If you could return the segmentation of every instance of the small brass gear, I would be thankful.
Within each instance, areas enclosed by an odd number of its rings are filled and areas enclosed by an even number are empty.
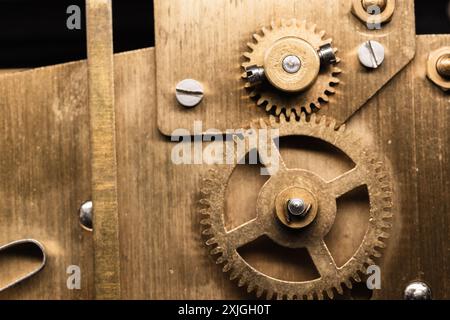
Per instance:
[[[225,225],[225,198],[229,181],[235,165],[228,165],[210,170],[201,189],[200,212],[204,217],[201,223],[204,227],[203,235],[209,239],[205,242],[218,264],[223,264],[223,272],[230,272],[230,280],[238,279],[238,287],[246,286],[249,293],[255,291],[259,298],[266,292],[267,299],[322,299],[326,296],[332,300],[335,289],[339,294],[343,293],[343,284],[350,288],[352,287],[351,279],[360,282],[359,272],[365,273],[367,266],[374,264],[373,259],[381,256],[379,249],[385,247],[384,239],[389,237],[388,231],[392,226],[389,221],[392,217],[392,192],[389,175],[381,163],[374,159],[374,153],[363,147],[360,140],[355,138],[342,127],[335,131],[336,121],[324,117],[320,118],[313,114],[308,121],[304,112],[298,120],[288,120],[283,114],[278,118],[272,116],[268,121],[262,120],[251,124],[251,129],[270,128],[279,129],[279,137],[290,136],[307,136],[319,139],[335,146],[349,156],[356,165],[353,169],[330,181],[326,181],[310,171],[298,169],[287,168],[275,145],[269,150],[277,154],[280,165],[278,171],[272,175],[260,191],[256,205],[257,213],[256,218],[228,232]],[[368,188],[370,211],[370,217],[367,231],[360,245],[352,257],[341,267],[337,266],[323,239],[334,223],[336,212],[336,199],[350,191],[364,185]],[[320,278],[309,281],[297,282],[279,280],[260,272],[247,263],[238,253],[239,248],[257,239],[265,234],[279,245],[291,248],[306,248],[320,274]],[[290,229],[281,223],[277,210],[277,198],[291,188],[307,191],[312,197],[312,210],[316,210],[313,222],[306,228]]]
[[[297,76],[311,80],[309,86],[305,86],[301,92],[293,92],[289,90],[279,90],[278,83],[284,79],[288,89],[293,75],[286,74],[286,78],[255,85],[248,80],[247,71],[243,75],[245,86],[249,91],[250,97],[256,100],[257,105],[265,108],[267,112],[279,116],[282,112],[289,118],[293,112],[299,117],[302,112],[309,114],[316,109],[320,109],[322,105],[329,102],[330,96],[335,93],[339,80],[338,76],[342,70],[334,66],[321,67],[316,65],[318,61],[312,61],[310,57],[309,61],[303,61],[303,67],[308,71]],[[303,45],[295,42],[306,42],[316,53],[324,45],[331,44],[332,40],[324,38],[325,31],[316,32],[316,25],[309,25],[305,21],[283,20],[278,24],[273,22],[269,28],[263,27],[261,32],[253,35],[253,41],[247,44],[250,51],[243,54],[246,60],[241,66],[246,70],[251,67],[268,67],[267,55],[278,43],[279,51],[297,47]],[[303,46],[305,59],[310,53],[307,47]],[[271,59],[276,62],[278,67],[277,59]]]

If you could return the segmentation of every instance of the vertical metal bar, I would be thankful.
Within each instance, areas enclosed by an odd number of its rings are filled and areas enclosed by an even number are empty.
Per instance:
[[[86,3],[89,95],[91,150],[92,176],[92,194],[94,209],[94,241],[95,295],[96,299],[120,299],[119,224],[117,194],[117,168],[115,126],[114,81],[112,22],[112,0],[87,0]]]

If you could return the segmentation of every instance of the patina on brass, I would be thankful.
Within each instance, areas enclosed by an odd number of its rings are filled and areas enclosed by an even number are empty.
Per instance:
[[[231,279],[239,279],[238,285],[247,287],[248,292],[256,291],[258,298],[265,292],[269,300],[275,296],[279,299],[334,298],[333,288],[339,293],[343,292],[343,284],[351,288],[351,280],[360,281],[359,272],[365,272],[365,266],[374,264],[373,259],[381,256],[379,249],[385,247],[384,239],[388,238],[387,230],[391,227],[392,190],[388,173],[382,164],[376,160],[375,152],[362,145],[360,141],[342,128],[335,132],[336,121],[325,117],[317,118],[314,113],[309,122],[303,113],[300,121],[287,121],[283,114],[279,119],[271,118],[270,122],[260,121],[250,125],[251,129],[270,128],[279,128],[279,137],[292,136],[310,136],[332,144],[347,154],[357,164],[354,168],[330,181],[326,181],[310,171],[306,170],[288,168],[279,154],[280,169],[264,185],[260,191],[256,205],[256,218],[229,231],[225,227],[225,196],[229,179],[235,167],[231,165],[221,170],[211,170],[202,187],[201,213],[204,217],[202,223],[205,227],[203,234],[209,238],[206,242],[212,255],[218,255],[217,264],[224,264],[223,272],[231,272]],[[300,282],[285,281],[273,278],[248,265],[237,251],[241,247],[263,236],[267,236],[279,245],[290,248],[307,248],[320,275],[318,279]],[[370,212],[368,229],[359,247],[351,258],[341,267],[337,266],[324,240],[334,223],[336,215],[336,199],[361,186],[367,186],[370,200]],[[278,192],[291,187],[307,190],[313,194],[317,202],[312,208],[318,211],[313,224],[298,230],[288,230],[280,224],[275,215]]]
[[[338,76],[341,70],[333,66],[328,66],[321,69],[318,51],[321,46],[331,43],[331,39],[325,39],[325,31],[316,31],[316,26],[305,21],[298,21],[294,19],[288,21],[284,20],[262,29],[261,34],[257,33],[253,35],[254,41],[247,44],[250,51],[243,54],[246,60],[241,66],[245,69],[251,65],[264,66],[266,76],[271,84],[262,84],[255,86],[248,82],[246,84],[250,96],[256,100],[257,105],[269,112],[274,112],[279,116],[282,112],[289,116],[293,112],[299,116],[301,112],[311,113],[314,109],[318,109],[329,100],[329,96],[336,92],[336,86],[339,82]],[[298,73],[291,74],[284,71],[282,64],[283,58],[290,55],[297,56],[301,61],[301,67]]]
[[[436,85],[445,91],[450,91],[450,66],[450,47],[442,47],[438,49],[431,52],[428,57],[427,68],[427,75],[430,80]]]
[[[120,264],[119,241],[119,221],[117,193],[117,169],[115,111],[114,80],[113,46],[112,29],[112,2],[108,0],[88,0],[86,4],[87,14],[87,38],[88,62],[89,98],[91,149],[92,175],[92,199],[95,212],[94,227],[95,261],[94,265],[95,273],[95,294],[97,299],[120,299]]]

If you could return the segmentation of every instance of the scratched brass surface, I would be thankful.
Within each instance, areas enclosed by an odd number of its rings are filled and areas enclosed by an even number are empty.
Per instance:
[[[87,110],[86,63],[79,62],[0,77],[2,127],[6,138],[1,140],[1,244],[24,237],[34,237],[48,247],[49,263],[41,273],[21,285],[2,294],[1,298],[86,298],[93,297],[92,238],[78,227],[77,212],[79,204],[90,196],[89,144]],[[180,299],[185,298],[251,298],[227,278],[214,263],[203,246],[196,203],[199,198],[200,176],[209,168],[201,166],[174,166],[170,160],[173,143],[159,133],[156,120],[155,81],[153,48],[116,56],[116,103],[121,284],[122,298]],[[391,168],[395,187],[395,222],[391,238],[379,263],[382,269],[382,290],[375,291],[374,298],[402,298],[402,291],[409,281],[420,279],[430,283],[435,298],[448,300],[450,289],[448,263],[450,259],[449,200],[450,163],[449,96],[426,79],[426,63],[428,52],[450,43],[450,36],[417,36],[417,55],[414,61],[348,121],[348,127],[373,145]],[[296,262],[285,258],[293,252],[286,252],[264,240],[240,252],[252,263],[266,272],[292,279],[314,277],[307,259],[300,251]],[[364,224],[364,196],[341,203],[342,218],[330,238],[330,251],[344,259],[357,244]],[[251,217],[257,191],[264,181],[255,169],[241,169],[232,181],[233,187],[228,195],[229,226],[238,225]],[[294,151],[295,140],[282,143],[283,156],[292,166],[301,165],[326,177],[349,168],[346,159],[325,148],[326,153],[310,142],[299,145],[312,147],[313,153],[303,148]],[[81,264],[84,276],[82,290],[78,292],[65,289],[65,269],[68,264]]]
[[[189,127],[194,120],[202,120],[205,127],[223,130],[262,116],[267,116],[265,111],[249,98],[241,78],[243,70],[240,66],[244,62],[243,53],[249,50],[246,44],[252,41],[252,35],[260,31],[262,27],[269,27],[272,21],[279,22],[282,18],[289,19],[305,20],[310,24],[317,24],[317,31],[322,30],[326,32],[325,38],[332,38],[341,62],[337,65],[343,72],[337,77],[342,81],[335,88],[338,92],[330,97],[330,102],[324,105],[322,113],[331,115],[342,123],[380,89],[414,57],[415,49],[415,24],[413,0],[396,1],[396,8],[392,21],[383,26],[382,30],[368,30],[366,25],[351,13],[352,2],[347,0],[288,0],[283,1],[261,0],[213,0],[155,0],[155,13],[158,120],[159,129],[165,134],[170,135],[173,130],[180,127]],[[360,45],[366,40],[377,40],[385,46],[387,58],[381,67],[377,71],[377,77],[373,77],[374,73],[363,68],[355,56]],[[187,109],[179,105],[175,99],[174,92],[177,82],[187,78],[199,80],[205,88],[205,96],[203,102],[195,108]]]

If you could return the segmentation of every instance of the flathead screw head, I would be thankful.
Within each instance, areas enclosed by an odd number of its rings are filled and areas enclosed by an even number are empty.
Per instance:
[[[417,281],[409,284],[406,288],[404,292],[404,299],[407,300],[431,300],[431,290],[429,286],[425,283],[423,282]]]
[[[196,106],[203,100],[204,94],[204,90],[202,85],[198,81],[191,79],[185,79],[178,83],[176,87],[176,97],[178,102],[183,106],[187,108],[191,108]]]
[[[361,64],[367,68],[374,69],[378,68],[383,62],[385,58],[385,49],[382,44],[378,42],[373,40],[368,41],[363,43],[360,47],[358,53],[359,60]]]

